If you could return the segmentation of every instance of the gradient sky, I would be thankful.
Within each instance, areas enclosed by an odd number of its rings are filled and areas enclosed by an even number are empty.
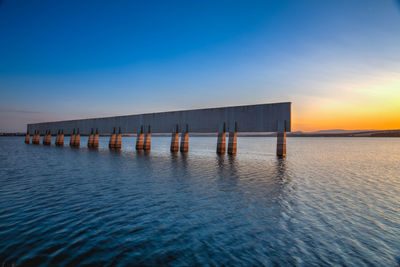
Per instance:
[[[25,131],[27,123],[58,120],[210,107],[292,101],[292,130],[310,131],[324,129],[400,129],[400,5],[398,1],[385,0],[267,1],[166,1],[44,1],[0,0],[0,131]]]

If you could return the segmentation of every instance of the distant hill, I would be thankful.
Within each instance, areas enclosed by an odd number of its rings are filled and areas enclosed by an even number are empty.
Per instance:
[[[299,131],[290,133],[288,133],[288,136],[297,137],[400,137],[400,129],[396,130],[347,130],[337,129],[334,129],[330,130],[323,130],[312,132],[303,132]]]
[[[321,130],[313,132],[310,133],[315,134],[340,134],[353,133],[364,132],[369,131],[367,132],[373,131],[377,131],[375,130],[350,130],[336,129],[332,129],[330,130]]]

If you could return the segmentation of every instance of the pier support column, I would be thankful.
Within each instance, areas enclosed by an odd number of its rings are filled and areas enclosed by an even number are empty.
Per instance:
[[[117,149],[121,149],[121,140],[122,142],[121,138],[122,139],[121,129],[119,126],[119,131],[117,136],[116,137],[114,148]]]
[[[189,128],[187,123],[186,126],[184,130],[182,131],[181,135],[180,152],[184,153],[188,152],[189,146]]]
[[[115,127],[114,126],[113,133],[110,138],[109,143],[109,148],[112,149],[115,147],[116,131]]]
[[[73,132],[71,136],[70,142],[70,146],[73,147],[75,142],[75,129],[74,127]]]
[[[59,130],[58,141],[56,143],[57,146],[64,146],[64,137],[63,130]]]
[[[278,121],[278,125],[277,140],[277,156],[281,157],[285,157],[286,155],[286,136],[285,125],[285,121]]]
[[[47,132],[46,130],[46,132],[43,139],[43,145],[51,145],[51,134],[49,129]]]
[[[228,149],[228,154],[233,155],[237,153],[237,122],[235,122],[234,129],[230,130],[229,134]]]
[[[151,128],[149,124],[148,129],[147,134],[146,134],[144,142],[144,147],[142,148],[146,151],[150,151],[151,147]]]
[[[42,143],[44,146],[46,144],[47,134],[47,130],[46,130],[43,136]]]
[[[92,148],[98,148],[99,144],[99,139],[98,128],[96,128],[96,132],[94,136],[94,139],[92,144]]]
[[[79,147],[80,145],[80,138],[79,127],[77,130],[77,133],[75,137],[74,143],[74,147]]]
[[[91,132],[88,140],[88,145],[87,143],[88,148],[92,148],[93,146],[94,137],[94,133],[93,128],[91,128]]]
[[[143,124],[140,128],[140,130],[137,135],[136,146],[136,150],[140,151],[143,150]]]
[[[58,130],[57,133],[55,144],[57,146],[58,146],[60,135],[60,130]]]
[[[30,136],[29,132],[27,132],[25,138],[25,143],[28,144],[30,143]]]
[[[63,130],[62,128],[61,133],[59,141],[59,145],[61,146],[64,146],[64,135]]]
[[[51,138],[52,140],[51,130],[48,131],[47,141],[47,145],[51,145]]]
[[[217,142],[217,151],[215,151],[219,154],[225,154],[226,148],[226,126],[225,122],[220,130],[219,130]]]
[[[32,144],[39,144],[39,135],[37,130],[35,130],[32,141]]]
[[[177,123],[176,126],[172,133],[171,137],[171,141],[170,150],[172,152],[177,152],[179,149],[179,127]]]

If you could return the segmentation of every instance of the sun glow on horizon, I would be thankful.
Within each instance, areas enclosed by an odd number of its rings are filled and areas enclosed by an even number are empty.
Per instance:
[[[317,97],[310,99],[304,104],[300,103],[299,111],[297,111],[295,102],[292,113],[292,130],[311,131],[327,129],[366,130],[372,129],[381,130],[400,129],[400,76],[395,75],[378,81],[353,85],[341,85],[342,88],[348,86],[344,93],[340,93],[336,96],[334,95],[327,97]],[[312,104],[312,109],[306,106]]]

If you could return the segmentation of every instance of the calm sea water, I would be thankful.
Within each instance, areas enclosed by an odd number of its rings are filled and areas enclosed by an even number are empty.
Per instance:
[[[108,151],[108,138],[101,139],[100,147],[96,152],[85,148],[87,138],[81,137],[83,147],[78,149],[26,145],[21,137],[2,137],[0,141],[0,263],[14,263],[18,265],[76,265],[93,264],[101,266],[120,265],[163,265],[186,266],[200,265],[221,266],[294,266],[338,265],[355,266],[395,266],[400,263],[400,138],[287,138],[288,156],[279,160],[275,155],[275,138],[238,138],[238,154],[232,157],[227,155],[220,157],[215,154],[216,137],[190,137],[190,152],[186,155],[169,153],[169,137],[152,137],[152,150],[148,155],[134,151],[135,138],[123,138],[123,150],[119,152]]]

